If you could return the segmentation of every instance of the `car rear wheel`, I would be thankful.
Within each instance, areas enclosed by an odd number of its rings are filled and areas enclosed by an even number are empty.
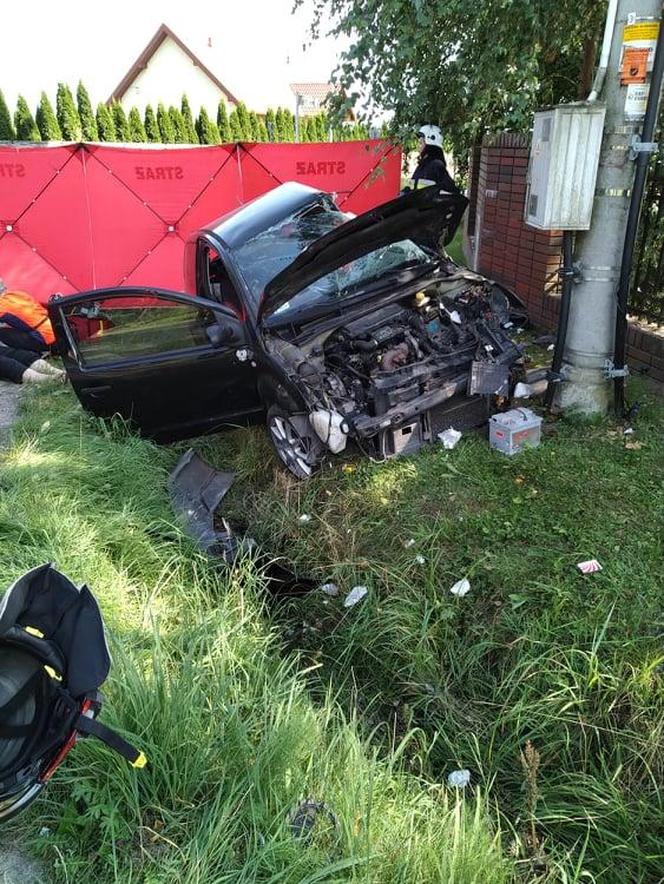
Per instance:
[[[306,414],[289,414],[274,405],[268,410],[267,419],[267,425],[272,443],[280,460],[289,471],[299,479],[305,479],[312,475],[321,465],[325,449],[323,444],[311,427]]]

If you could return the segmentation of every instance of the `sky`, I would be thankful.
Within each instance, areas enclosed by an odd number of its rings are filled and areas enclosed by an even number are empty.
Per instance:
[[[44,89],[54,104],[57,82],[66,82],[74,89],[81,78],[88,89],[93,105],[107,99],[162,23],[170,27],[232,93],[245,102],[250,109],[293,102],[290,82],[327,82],[343,45],[328,36],[311,43],[307,32],[312,6],[305,0],[304,8],[291,15],[294,0],[113,0],[108,4],[57,3],[39,0],[3,4],[0,87],[11,110],[20,92],[34,110]]]

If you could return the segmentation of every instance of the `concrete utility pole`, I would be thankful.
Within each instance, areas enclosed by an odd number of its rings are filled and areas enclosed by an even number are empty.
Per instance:
[[[577,234],[575,254],[575,262],[580,265],[581,276],[573,291],[562,372],[563,382],[558,385],[557,403],[562,409],[574,408],[589,414],[607,412],[613,386],[606,374],[606,363],[613,360],[616,311],[616,297],[631,190],[634,178],[635,164],[630,157],[630,146],[634,134],[640,131],[643,120],[626,118],[627,85],[620,85],[620,62],[624,27],[630,17],[660,19],[662,15],[662,0],[618,0],[617,11],[603,93],[600,99],[606,106],[605,128],[595,190],[591,229]]]

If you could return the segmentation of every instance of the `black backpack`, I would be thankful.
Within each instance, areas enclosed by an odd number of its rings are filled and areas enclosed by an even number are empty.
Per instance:
[[[17,580],[5,594],[0,605],[0,821],[8,819],[27,807],[39,794],[80,736],[94,735],[139,768],[146,764],[146,757],[117,734],[96,720],[103,704],[99,689],[108,675],[111,663],[100,610],[94,597],[86,585],[79,588],[48,563],[30,571]]]

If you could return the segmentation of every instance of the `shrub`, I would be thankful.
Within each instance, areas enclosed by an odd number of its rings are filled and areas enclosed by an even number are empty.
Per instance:
[[[14,124],[17,140],[22,141],[41,141],[41,136],[35,121],[23,96],[19,96],[17,102],[17,106],[14,117]]]
[[[41,135],[42,141],[57,141],[62,140],[62,132],[59,125],[53,108],[45,92],[42,92],[39,104],[36,113],[36,123]]]
[[[114,120],[110,109],[105,103],[99,103],[97,107],[96,120],[100,142],[115,142],[117,137]]]
[[[15,140],[16,134],[9,109],[8,108],[2,91],[0,89],[0,141],[10,141]]]
[[[89,142],[98,141],[99,135],[97,126],[90,99],[87,90],[80,80],[77,89],[77,104],[79,119],[80,117],[82,139]]]
[[[62,134],[63,139],[69,141],[81,141],[82,133],[81,121],[71,91],[67,85],[63,83],[59,83],[57,88],[56,103],[56,110],[57,118]]]

